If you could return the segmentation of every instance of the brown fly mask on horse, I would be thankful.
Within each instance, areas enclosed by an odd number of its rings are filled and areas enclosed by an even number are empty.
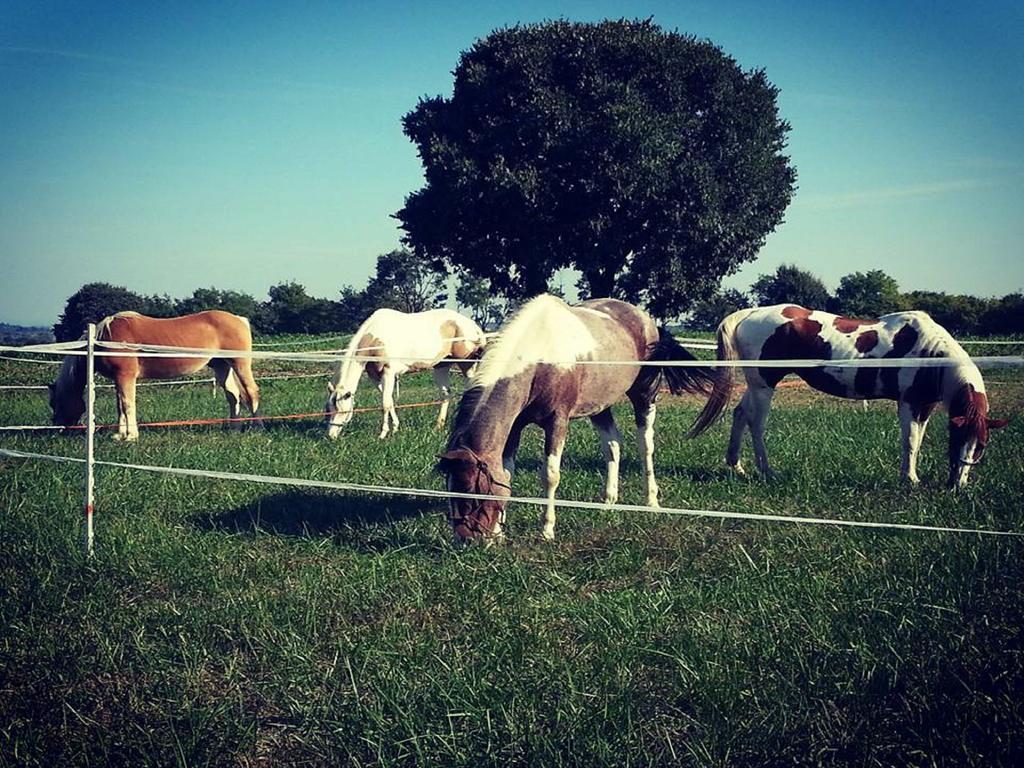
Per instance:
[[[487,543],[503,537],[502,527],[505,517],[506,498],[511,496],[508,474],[503,467],[496,468],[503,479],[496,478],[491,467],[469,448],[457,448],[439,456],[438,471],[446,476],[448,488],[467,488],[468,492],[476,495],[504,497],[500,499],[450,498],[448,517],[457,541],[481,540]]]

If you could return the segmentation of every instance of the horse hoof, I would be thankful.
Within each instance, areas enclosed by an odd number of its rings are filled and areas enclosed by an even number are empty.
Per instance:
[[[613,506],[617,503],[618,499],[617,495],[606,495],[604,499],[604,504],[609,506]]]
[[[555,538],[554,527],[542,529],[542,538],[546,541],[554,541]]]

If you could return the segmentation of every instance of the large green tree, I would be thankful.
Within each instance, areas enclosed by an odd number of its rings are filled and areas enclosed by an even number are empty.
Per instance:
[[[736,311],[750,306],[749,298],[741,291],[734,289],[726,289],[716,293],[711,297],[695,304],[684,324],[688,328],[705,331],[714,331],[724,318]]]
[[[446,273],[437,264],[415,254],[407,248],[400,248],[377,257],[376,271],[369,281],[365,293],[370,302],[378,307],[385,306],[405,312],[417,312],[441,306],[447,301]]]
[[[250,318],[256,313],[257,303],[256,299],[248,294],[231,290],[222,290],[213,287],[195,289],[191,296],[175,302],[175,311],[179,316],[212,309],[221,310],[245,317]]]
[[[791,303],[813,309],[825,309],[830,299],[830,294],[822,281],[810,272],[791,265],[782,264],[773,274],[763,274],[751,285],[751,292],[757,304],[761,306],[766,306],[784,303]]]
[[[618,20],[592,24],[557,21],[497,30],[460,56],[452,96],[424,99],[402,121],[407,135],[415,142],[425,169],[426,185],[409,196],[398,214],[409,245],[425,257],[467,269],[510,298],[542,292],[556,269],[567,267],[580,271],[582,293],[644,302],[659,316],[674,316],[713,293],[722,277],[755,258],[766,237],[781,221],[794,189],[795,172],[784,152],[789,125],[777,114],[777,90],[761,70],[746,71],[712,42],[665,30],[650,21]]]
[[[836,292],[833,303],[833,310],[853,317],[872,318],[903,309],[905,305],[896,280],[881,270],[872,270],[865,273],[857,272],[842,277]]]
[[[68,298],[63,313],[53,327],[53,332],[57,341],[68,341],[80,338],[88,324],[97,322],[110,315],[123,311],[134,311],[158,317],[173,315],[173,302],[167,296],[143,296],[122,286],[116,286],[103,282],[94,282],[83,286]]]

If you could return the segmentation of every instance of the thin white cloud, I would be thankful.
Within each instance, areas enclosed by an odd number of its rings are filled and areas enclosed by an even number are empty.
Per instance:
[[[809,195],[796,199],[807,208],[817,210],[833,210],[849,208],[889,201],[938,196],[973,190],[989,185],[986,180],[973,178],[881,188],[826,195]]]
[[[37,56],[45,56],[85,61],[92,61],[115,64],[130,64],[134,65],[139,63],[132,60],[79,51],[20,46],[0,46],[0,53],[23,54],[29,54]]]

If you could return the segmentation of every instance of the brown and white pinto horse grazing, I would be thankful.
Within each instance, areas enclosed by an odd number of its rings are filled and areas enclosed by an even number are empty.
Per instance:
[[[328,396],[325,407],[329,438],[336,438],[353,417],[355,393],[363,370],[376,383],[382,394],[383,424],[379,437],[383,439],[398,429],[399,425],[395,402],[398,378],[403,374],[432,368],[435,381],[441,392],[443,401],[436,422],[439,428],[445,424],[450,400],[450,370],[455,364],[469,378],[486,343],[486,335],[474,321],[452,310],[438,309],[406,314],[386,307],[375,311],[359,328],[349,343],[345,356],[328,385]],[[438,361],[457,359],[458,363]]]
[[[942,403],[949,413],[949,488],[965,486],[971,467],[979,462],[987,444],[990,430],[1005,426],[1006,420],[988,419],[988,402],[981,373],[962,347],[923,311],[890,313],[876,320],[857,320],[792,305],[780,305],[740,310],[723,320],[718,329],[718,359],[767,360],[806,359],[838,360],[920,358],[947,358],[956,362],[940,366],[777,368],[743,367],[747,389],[734,412],[726,463],[741,474],[740,453],[744,430],[750,429],[757,467],[765,476],[771,473],[764,441],[765,424],[776,384],[789,373],[795,373],[816,389],[840,397],[856,399],[889,399],[897,401],[902,430],[902,476],[912,484],[918,483],[917,458],[929,418],[936,404]],[[732,368],[721,367],[710,399],[688,434],[695,437],[715,422],[729,403],[734,378]]]
[[[124,356],[95,356],[95,371],[114,381],[117,396],[118,430],[115,439],[133,441],[139,438],[135,404],[136,382],[140,379],[164,379],[193,373],[208,365],[213,370],[217,384],[224,389],[229,409],[229,418],[240,414],[239,401],[244,402],[253,415],[258,415],[259,390],[252,375],[250,358],[138,357],[126,352]],[[134,312],[120,312],[97,323],[96,340],[202,349],[251,351],[252,346],[250,325],[248,319],[223,311],[211,310],[176,318],[153,318]],[[55,385],[50,385],[50,404],[53,411],[53,423],[63,426],[77,425],[85,411],[86,361],[85,356],[66,356]]]
[[[555,523],[554,495],[559,484],[561,457],[570,419],[589,417],[600,435],[607,470],[605,499],[608,504],[617,501],[621,437],[610,408],[625,394],[632,402],[639,435],[640,454],[645,467],[648,505],[658,504],[658,489],[653,468],[655,401],[664,375],[673,392],[710,392],[714,374],[707,367],[636,366],[629,361],[693,360],[692,356],[640,309],[615,299],[596,299],[571,307],[557,297],[541,295],[528,302],[502,330],[499,340],[489,348],[471,388],[464,394],[446,450],[437,467],[446,477],[448,491],[508,496],[522,429],[532,423],[544,429],[546,459],[540,472],[548,503],[540,519],[543,537],[553,539]],[[450,499],[449,519],[457,541],[482,539],[487,542],[501,537],[506,501]],[[603,361],[626,364],[588,364]]]

